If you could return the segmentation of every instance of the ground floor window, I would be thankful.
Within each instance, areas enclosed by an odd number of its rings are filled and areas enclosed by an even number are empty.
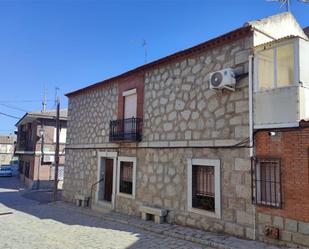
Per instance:
[[[122,194],[130,196],[134,198],[135,196],[135,180],[136,162],[136,158],[134,157],[119,157],[118,160],[118,189],[117,193]]]
[[[253,167],[252,172],[252,186],[253,202],[258,205],[263,205],[273,207],[277,207],[277,208],[281,207],[281,166],[280,159],[268,158],[257,158]]]
[[[221,209],[220,176],[220,160],[208,159],[188,159],[188,207],[189,211],[198,213],[202,213],[213,217],[220,218],[221,216]]]
[[[133,184],[133,162],[121,162],[120,165],[120,191],[121,193],[132,194]]]
[[[214,167],[212,166],[208,166],[192,165],[192,207],[206,210],[213,211],[215,210],[215,188]]]

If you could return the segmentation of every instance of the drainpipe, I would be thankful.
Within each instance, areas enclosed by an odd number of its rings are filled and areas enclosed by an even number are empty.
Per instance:
[[[254,67],[253,66],[254,57],[255,56],[251,55],[249,57],[249,142],[251,163],[254,156],[254,137],[253,133],[254,127],[253,106],[253,85],[254,81],[253,79],[254,75],[253,71]],[[254,214],[254,240],[256,240],[256,218],[257,220],[256,213],[256,209],[254,206],[253,210]]]
[[[249,134],[250,152],[250,157],[252,157],[254,156],[253,139],[253,101],[253,60],[254,56],[250,54],[249,59]]]

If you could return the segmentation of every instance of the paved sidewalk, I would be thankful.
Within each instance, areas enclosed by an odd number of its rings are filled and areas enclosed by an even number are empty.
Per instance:
[[[138,218],[131,216],[110,211],[100,212],[95,211],[88,208],[77,207],[72,204],[58,201],[60,202],[48,204],[72,210],[72,212],[79,212],[90,216],[94,216],[105,220],[124,224],[151,232],[170,237],[184,240],[206,246],[223,249],[272,249],[287,248],[285,247],[279,247],[266,244],[261,242],[241,239],[232,236],[226,235],[216,234],[173,224],[156,224],[151,221],[144,221]]]

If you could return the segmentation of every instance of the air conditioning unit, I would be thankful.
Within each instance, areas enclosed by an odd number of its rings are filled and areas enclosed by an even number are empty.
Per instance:
[[[214,89],[215,90],[220,89],[224,89],[224,88],[229,90],[234,91],[236,82],[234,70],[230,68],[227,68],[222,70],[214,72],[209,75],[210,89]]]
[[[55,156],[53,155],[44,155],[43,158],[43,162],[48,163],[53,163],[55,159]]]

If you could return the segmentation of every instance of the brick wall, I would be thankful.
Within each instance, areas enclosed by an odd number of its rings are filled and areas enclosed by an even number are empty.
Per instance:
[[[118,119],[123,119],[124,117],[124,99],[123,92],[129,90],[136,88],[137,96],[137,117],[143,117],[143,112],[144,92],[144,78],[142,74],[136,74],[129,77],[125,78],[120,81],[119,82],[118,103],[118,111],[117,115]]]
[[[290,218],[309,222],[309,188],[308,159],[309,137],[309,128],[302,129],[298,129],[289,131],[280,132],[274,137],[269,136],[268,131],[259,132],[256,137],[256,156],[264,156],[281,157],[282,184],[282,198],[283,204],[282,209],[258,208],[258,211],[265,212]]]
[[[272,157],[281,158],[282,201],[282,208],[257,207],[259,230],[259,235],[263,237],[263,230],[266,225],[272,225],[280,229],[280,240],[286,241],[308,246],[309,244],[309,163],[308,159],[309,137],[309,127],[301,127],[303,128],[288,129],[276,131],[276,136],[270,136],[268,130],[258,132],[255,137],[256,145],[256,153],[257,157]]]

